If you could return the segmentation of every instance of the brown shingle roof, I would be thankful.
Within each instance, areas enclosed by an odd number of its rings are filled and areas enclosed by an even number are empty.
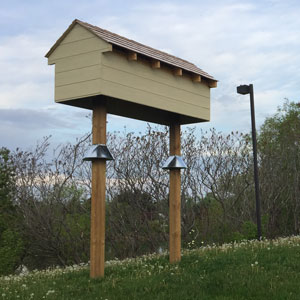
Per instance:
[[[209,79],[216,81],[216,79],[212,76],[202,70],[195,65],[185,60],[181,59],[177,57],[142,44],[132,40],[126,38],[106,30],[82,21],[75,19],[68,29],[64,33],[53,46],[46,55],[46,57],[49,57],[63,39],[71,30],[76,24],[79,24],[91,32],[105,41],[109,43],[120,47],[137,53],[148,57],[154,59],[158,60],[172,66],[174,66],[182,69],[202,76]]]

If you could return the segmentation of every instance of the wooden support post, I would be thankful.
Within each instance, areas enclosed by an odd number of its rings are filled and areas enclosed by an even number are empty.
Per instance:
[[[169,200],[169,246],[170,258],[169,256],[170,263],[174,263],[181,260],[181,184],[180,169],[170,169],[170,177]],[[170,155],[180,155],[180,124],[171,124],[170,127]]]
[[[97,160],[92,162],[92,186],[91,209],[91,222],[90,255],[90,278],[104,277],[105,250],[105,199],[106,177],[106,160]],[[106,144],[106,106],[103,104],[96,104],[93,109],[93,144]]]

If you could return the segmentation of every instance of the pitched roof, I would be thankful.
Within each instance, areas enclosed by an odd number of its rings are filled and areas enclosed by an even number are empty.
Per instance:
[[[49,57],[51,54],[65,37],[72,29],[77,23],[82,26],[100,38],[109,43],[145,56],[154,59],[158,60],[172,66],[174,66],[215,81],[217,80],[212,76],[202,70],[195,65],[187,61],[177,57],[156,49],[150,47],[124,37],[101,28],[79,20],[75,19],[69,27],[60,38],[56,42],[45,56]]]

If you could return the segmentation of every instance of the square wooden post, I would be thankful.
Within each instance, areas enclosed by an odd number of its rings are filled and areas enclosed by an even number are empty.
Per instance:
[[[92,162],[92,186],[91,209],[91,222],[90,245],[90,278],[104,277],[105,251],[105,202],[106,180],[106,160],[96,160]],[[93,110],[92,133],[93,144],[106,144],[106,119],[107,113],[105,104],[99,103],[94,106]]]
[[[174,263],[181,260],[181,184],[180,169],[171,169],[170,172],[169,202],[169,248],[170,258],[169,256],[170,263]],[[170,124],[170,156],[176,155],[180,156],[180,124]]]

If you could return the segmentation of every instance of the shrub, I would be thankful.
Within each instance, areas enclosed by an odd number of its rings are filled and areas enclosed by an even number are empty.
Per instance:
[[[12,229],[6,229],[1,235],[0,242],[1,240],[0,249],[0,275],[7,275],[14,272],[14,271],[18,266],[20,264],[24,249],[24,244],[20,236],[17,232],[10,230]]]

